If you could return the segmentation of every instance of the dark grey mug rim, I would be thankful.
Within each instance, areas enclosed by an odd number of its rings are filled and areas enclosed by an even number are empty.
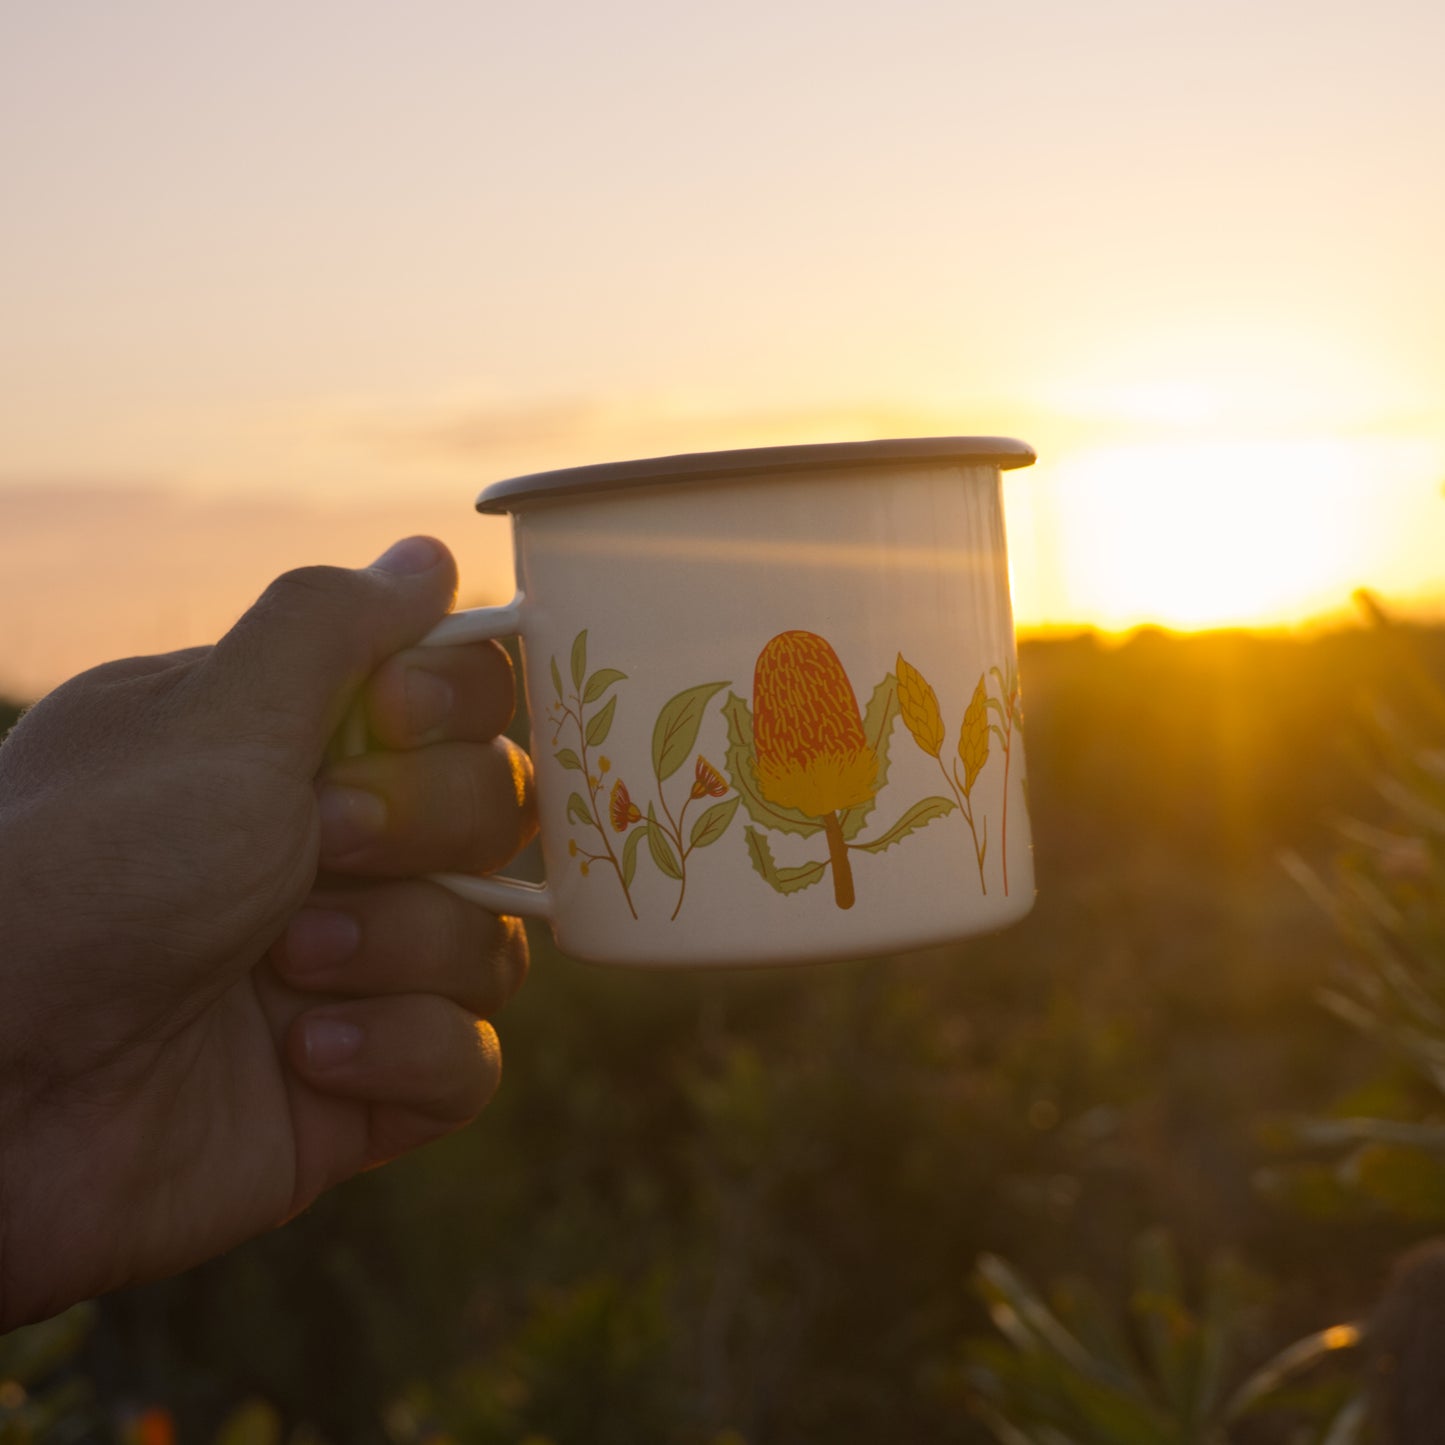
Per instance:
[[[625,488],[660,486],[810,470],[833,470],[903,463],[989,465],[1005,470],[1029,466],[1037,459],[1034,449],[1020,440],[994,436],[950,436],[779,446],[703,452],[579,466],[520,475],[491,484],[477,497],[476,510],[490,514],[510,513],[532,503]]]

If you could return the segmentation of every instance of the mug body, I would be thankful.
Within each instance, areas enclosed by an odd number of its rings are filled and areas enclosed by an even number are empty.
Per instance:
[[[811,467],[517,499],[513,503],[523,657],[552,921],[559,947],[579,959],[638,965],[766,964],[863,956],[933,945],[1006,926],[1031,908],[1034,886],[1022,729],[998,461],[964,459]]]

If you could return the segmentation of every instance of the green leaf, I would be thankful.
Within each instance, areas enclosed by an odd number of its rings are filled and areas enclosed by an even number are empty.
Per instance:
[[[716,693],[730,684],[725,681],[695,686],[677,694],[663,706],[653,731],[652,752],[655,773],[660,783],[678,770],[691,754],[707,704]]]
[[[575,791],[569,795],[566,808],[566,815],[569,820],[574,820],[585,825],[590,825],[594,822],[587,803],[579,793]]]
[[[560,672],[555,655],[550,658],[551,675],[557,699],[561,703],[564,699],[563,687]]]
[[[706,847],[719,840],[727,830],[740,803],[740,798],[735,796],[710,806],[695,822],[690,834],[690,848]]]
[[[1136,1288],[1131,1303],[1152,1368],[1164,1391],[1164,1397],[1175,1413],[1186,1418],[1192,1406],[1195,1366],[1193,1351],[1199,1328],[1184,1299],[1181,1272],[1176,1247],[1167,1232],[1157,1229],[1144,1232],[1135,1247]]]
[[[915,804],[882,836],[870,842],[850,844],[856,850],[871,853],[879,853],[899,842],[905,837],[936,819],[944,817],[957,806],[954,800],[940,796],[931,796]]]
[[[744,832],[750,860],[755,871],[779,893],[791,894],[819,882],[826,872],[826,861],[779,869],[773,858],[765,835],[757,828],[749,827]]]
[[[636,869],[638,846],[644,836],[649,831],[647,826],[634,828],[628,835],[623,849],[622,868],[622,875],[625,886],[630,888]]]
[[[1100,1366],[1100,1378],[1112,1378],[1117,1385],[1132,1394],[1146,1397],[1148,1392],[1141,1378],[1137,1362],[1116,1312],[1096,1287],[1087,1280],[1071,1276],[1056,1287],[1053,1300],[1055,1313],[1065,1327]]]
[[[585,705],[598,700],[608,688],[618,682],[626,679],[627,675],[615,669],[600,669],[587,679],[582,699]]]
[[[649,848],[653,860],[661,872],[667,877],[680,881],[684,876],[674,848],[655,816],[654,806],[649,802],[646,830]]]
[[[864,738],[877,756],[878,764],[874,796],[840,813],[839,821],[844,840],[851,840],[860,832],[875,805],[877,795],[886,784],[890,762],[889,754],[893,723],[900,713],[899,688],[895,674],[890,672],[874,689],[863,715]]]
[[[1353,1396],[1341,1409],[1331,1424],[1328,1431],[1320,1441],[1320,1445],[1358,1445],[1367,1438],[1366,1431],[1370,1414],[1370,1398],[1362,1392]]]
[[[554,755],[557,762],[563,767],[570,770],[583,771],[583,765],[577,754],[571,748],[565,748],[560,750]]]
[[[579,633],[574,641],[571,654],[571,674],[574,687],[580,692],[586,673],[587,641],[587,628]]]
[[[593,747],[600,746],[606,739],[610,731],[617,699],[614,695],[606,704],[586,725],[585,735],[588,746]]]
[[[1356,1324],[1341,1324],[1313,1334],[1293,1343],[1253,1373],[1238,1389],[1228,1403],[1223,1419],[1231,1421],[1254,1409],[1294,1376],[1342,1350],[1358,1347],[1364,1337],[1362,1329]]]
[[[754,821],[773,830],[809,836],[822,830],[822,823],[795,809],[780,807],[764,798],[757,785],[752,720],[747,702],[731,692],[722,708],[727,724],[729,745],[723,761],[731,782]]]

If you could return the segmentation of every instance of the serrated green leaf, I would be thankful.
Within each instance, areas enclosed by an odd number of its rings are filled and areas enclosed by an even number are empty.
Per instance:
[[[759,790],[754,769],[755,756],[751,713],[746,702],[731,692],[722,707],[727,724],[729,745],[723,761],[731,782],[752,820],[770,829],[806,836],[822,831],[822,824],[795,809],[781,807],[764,798]]]
[[[588,678],[583,693],[583,704],[590,704],[598,700],[609,688],[619,681],[626,680],[627,675],[615,669],[600,669]]]
[[[588,631],[584,629],[579,633],[574,641],[571,654],[571,673],[574,689],[581,691],[586,673],[587,639]]]
[[[857,843],[850,845],[857,850],[869,853],[879,853],[899,842],[905,837],[936,819],[944,817],[957,806],[954,800],[940,796],[931,796],[915,804],[886,832],[879,838],[866,843]]]
[[[564,698],[562,681],[556,657],[553,655],[550,660],[551,676],[558,702],[562,702]]]
[[[583,771],[583,766],[581,760],[574,750],[567,748],[563,748],[554,755],[557,762],[563,767],[570,770]]]
[[[821,881],[828,865],[824,861],[780,869],[774,861],[766,837],[759,829],[748,827],[744,833],[750,861],[755,871],[779,893],[788,894],[799,891]]]
[[[696,819],[690,834],[690,848],[706,847],[717,841],[725,834],[740,803],[740,798],[735,796],[712,805]]]
[[[585,734],[588,747],[599,747],[606,739],[610,731],[615,710],[617,699],[614,695],[606,704],[587,724]]]
[[[899,686],[895,673],[889,672],[873,691],[863,717],[864,736],[869,747],[874,751],[878,763],[874,795],[839,814],[839,821],[844,840],[851,840],[860,832],[875,806],[877,795],[886,785],[890,763],[890,751],[893,723],[900,713]]]
[[[569,820],[574,820],[585,825],[592,825],[593,819],[588,804],[578,792],[574,791],[570,794],[567,802],[566,813]]]
[[[672,776],[690,756],[698,734],[707,704],[718,691],[729,685],[726,681],[698,685],[680,692],[663,705],[655,725],[652,742],[652,753],[655,773],[660,783]]]
[[[648,829],[644,827],[636,827],[628,835],[623,849],[622,866],[623,885],[630,888],[636,869],[638,846]]]
[[[653,804],[649,803],[646,824],[647,838],[650,852],[654,862],[665,876],[680,881],[683,877],[682,870],[672,843],[663,830],[656,817]]]

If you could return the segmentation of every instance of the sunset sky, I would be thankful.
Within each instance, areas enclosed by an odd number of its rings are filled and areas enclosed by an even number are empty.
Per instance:
[[[401,531],[436,531],[458,550],[468,598],[510,592],[504,524],[470,514],[479,487],[519,470],[712,447],[934,433],[1006,433],[1034,443],[1041,463],[1006,482],[1017,608],[1023,626],[1276,625],[1346,613],[1351,589],[1368,584],[1402,610],[1437,611],[1445,596],[1445,8],[1436,0],[950,3],[747,0],[711,9],[650,0],[537,7],[454,0],[245,5],[68,0],[0,6],[0,690],[30,695],[103,656],[208,640],[278,568],[307,560],[363,563]]]

